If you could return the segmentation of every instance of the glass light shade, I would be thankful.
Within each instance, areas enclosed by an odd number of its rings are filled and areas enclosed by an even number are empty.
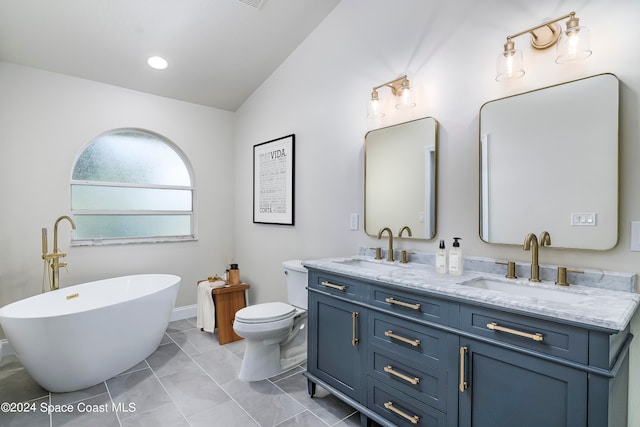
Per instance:
[[[408,86],[404,86],[398,90],[397,95],[396,103],[395,107],[398,109],[408,109],[416,107],[415,97],[414,95]]]
[[[376,93],[375,90],[368,104],[367,118],[380,118],[385,116],[385,113],[383,111],[382,105],[378,97],[377,91]]]
[[[523,66],[523,55],[521,50],[512,49],[510,50],[506,50],[497,57],[497,70],[496,81],[503,81],[512,79],[521,78],[525,73]]]
[[[556,63],[564,63],[587,58],[591,55],[589,32],[588,28],[580,26],[576,26],[568,29],[562,33],[557,45],[557,54]]]

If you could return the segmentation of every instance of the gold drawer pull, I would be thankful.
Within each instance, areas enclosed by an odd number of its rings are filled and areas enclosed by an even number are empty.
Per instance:
[[[352,346],[356,346],[359,342],[359,340],[357,337],[357,332],[356,328],[357,320],[359,316],[359,312],[352,312]]]
[[[419,310],[421,306],[419,303],[413,304],[397,300],[391,297],[384,298],[387,303],[399,305],[401,306],[410,308],[415,310]]]
[[[464,392],[468,387],[468,383],[465,377],[465,364],[466,356],[468,352],[468,347],[460,347],[460,358],[459,381],[459,391]]]
[[[544,338],[542,334],[538,333],[533,334],[520,331],[500,326],[496,322],[492,322],[485,325],[488,329],[496,331],[503,332],[519,336],[531,339],[535,341],[542,342]]]
[[[421,380],[417,377],[410,377],[395,370],[394,371],[393,367],[390,365],[384,367],[384,371],[390,374],[400,378],[414,385],[417,385],[420,381]]]
[[[391,330],[385,331],[385,336],[404,342],[416,347],[420,345],[420,340],[418,339],[413,339],[413,340],[405,337],[394,334]]]
[[[389,401],[384,403],[385,408],[404,418],[410,422],[417,425],[420,419],[417,415],[412,416],[401,410],[396,408],[393,406],[393,402]]]
[[[328,287],[342,291],[345,291],[346,287],[345,285],[336,285],[326,281],[324,281],[320,283],[323,286]]]

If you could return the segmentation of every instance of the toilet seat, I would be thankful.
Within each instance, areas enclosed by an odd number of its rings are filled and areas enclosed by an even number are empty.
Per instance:
[[[236,312],[235,317],[236,321],[247,324],[257,324],[275,322],[287,319],[292,317],[295,315],[296,311],[295,307],[285,303],[279,302],[273,302],[269,303],[264,303],[246,307]]]

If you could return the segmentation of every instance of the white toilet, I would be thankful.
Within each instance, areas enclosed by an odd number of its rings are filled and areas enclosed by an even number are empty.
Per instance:
[[[305,361],[307,356],[307,333],[306,329],[307,321],[307,271],[300,260],[284,261],[283,263],[288,295],[288,304],[281,302],[273,302],[254,305],[246,307],[236,312],[233,328],[237,335],[245,339],[246,345],[239,378],[244,381],[258,381],[274,376],[295,366]]]

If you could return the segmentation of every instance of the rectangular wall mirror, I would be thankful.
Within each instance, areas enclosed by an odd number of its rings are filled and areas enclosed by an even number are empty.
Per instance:
[[[435,119],[429,117],[370,131],[365,136],[365,233],[376,237],[382,227],[389,227],[396,236],[402,227],[409,226],[414,239],[432,239],[436,232],[436,208],[437,136],[438,124]],[[405,231],[402,237],[408,237]]]
[[[614,247],[618,239],[618,147],[619,81],[615,75],[602,74],[488,102],[480,110],[480,238],[489,243],[522,245],[527,233],[532,232],[538,235],[544,230],[551,234],[551,247],[604,250]]]

